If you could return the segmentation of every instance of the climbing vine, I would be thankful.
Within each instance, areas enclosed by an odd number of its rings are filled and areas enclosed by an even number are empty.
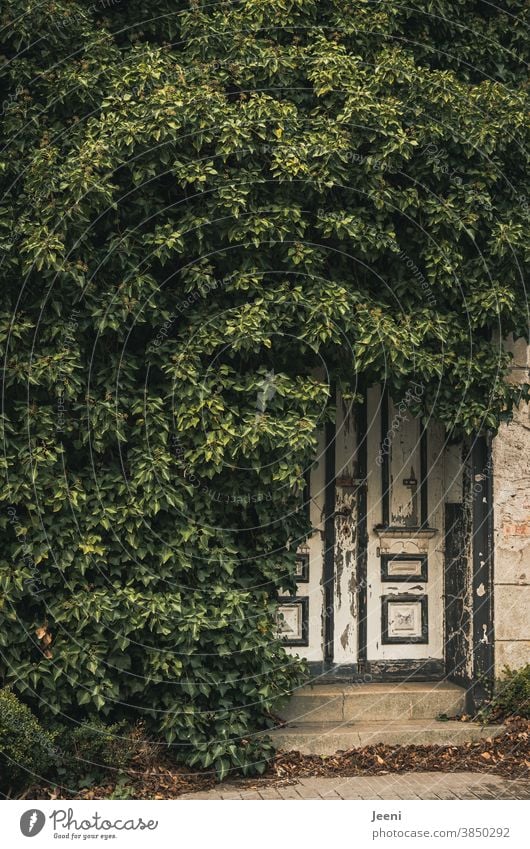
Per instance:
[[[305,476],[316,455],[318,430],[333,413],[332,383],[355,402],[359,374],[369,383],[384,381],[397,399],[413,381],[423,387],[415,412],[438,419],[454,435],[495,428],[510,412],[521,390],[503,380],[509,361],[499,340],[528,332],[524,269],[528,254],[528,95],[524,73],[526,4],[353,2],[349,0],[246,0],[237,3],[14,0],[2,3],[1,338],[4,370],[2,423],[4,476],[0,576],[1,674],[42,716],[144,719],[188,763],[253,769],[266,751],[255,730],[266,728],[278,699],[303,680],[303,665],[285,653],[274,622],[278,592],[293,592],[295,549],[309,531],[302,497]]]

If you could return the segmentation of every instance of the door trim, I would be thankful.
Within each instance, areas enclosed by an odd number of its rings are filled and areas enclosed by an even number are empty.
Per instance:
[[[368,548],[367,503],[367,406],[368,402],[366,382],[363,378],[359,386],[362,401],[357,405],[356,413],[357,435],[357,476],[362,482],[357,491],[357,540],[356,563],[356,592],[357,602],[356,606],[358,637],[357,667],[361,671],[365,669],[367,660],[367,582]]]
[[[472,591],[473,607],[472,611],[473,659],[473,699],[475,707],[479,707],[491,694],[494,678],[493,567],[493,486],[491,440],[489,436],[477,435],[473,441],[471,452],[472,476],[472,511],[473,515],[472,548]]]
[[[335,455],[336,421],[325,423],[325,483],[324,506],[324,542],[323,575],[324,606],[323,611],[323,630],[324,638],[323,654],[325,663],[332,663],[334,655],[334,605],[335,583],[335,516],[336,482]]]
[[[308,666],[312,685],[327,684],[334,682],[362,683],[381,682],[398,682],[413,681],[426,682],[443,680],[447,678],[445,672],[443,660],[432,658],[401,661],[370,661],[364,669],[358,664],[329,664],[317,661],[309,661]]]

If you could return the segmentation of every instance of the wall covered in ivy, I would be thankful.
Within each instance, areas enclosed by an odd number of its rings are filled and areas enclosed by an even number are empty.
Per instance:
[[[264,753],[253,732],[268,725],[268,712],[304,675],[275,636],[274,614],[277,592],[293,590],[294,551],[308,530],[302,500],[304,477],[315,455],[317,429],[332,416],[331,383],[355,400],[360,373],[371,383],[384,380],[398,399],[412,379],[426,387],[414,412],[436,417],[454,436],[499,426],[522,391],[502,379],[510,359],[492,339],[527,332],[523,271],[528,251],[528,93],[524,79],[526,4],[363,2],[296,0],[245,0],[239,3],[2,1],[2,201],[0,205],[3,497],[0,573],[0,662],[2,675],[42,716],[142,718],[189,763],[251,769]]]

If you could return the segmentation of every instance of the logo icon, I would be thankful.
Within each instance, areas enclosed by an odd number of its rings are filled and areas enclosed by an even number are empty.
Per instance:
[[[20,821],[20,829],[23,835],[27,837],[32,837],[37,835],[43,829],[46,819],[45,815],[41,810],[35,809],[30,809],[22,814]]]

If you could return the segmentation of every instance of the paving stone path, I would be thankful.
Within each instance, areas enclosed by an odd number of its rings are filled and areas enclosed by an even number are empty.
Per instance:
[[[530,799],[530,779],[512,780],[493,775],[462,772],[458,773],[410,773],[365,777],[324,777],[304,778],[292,783],[268,783],[250,788],[244,784],[230,783],[219,785],[210,791],[187,794],[181,799],[240,800],[258,799],[267,800],[347,800],[440,799],[444,800],[465,799]]]

